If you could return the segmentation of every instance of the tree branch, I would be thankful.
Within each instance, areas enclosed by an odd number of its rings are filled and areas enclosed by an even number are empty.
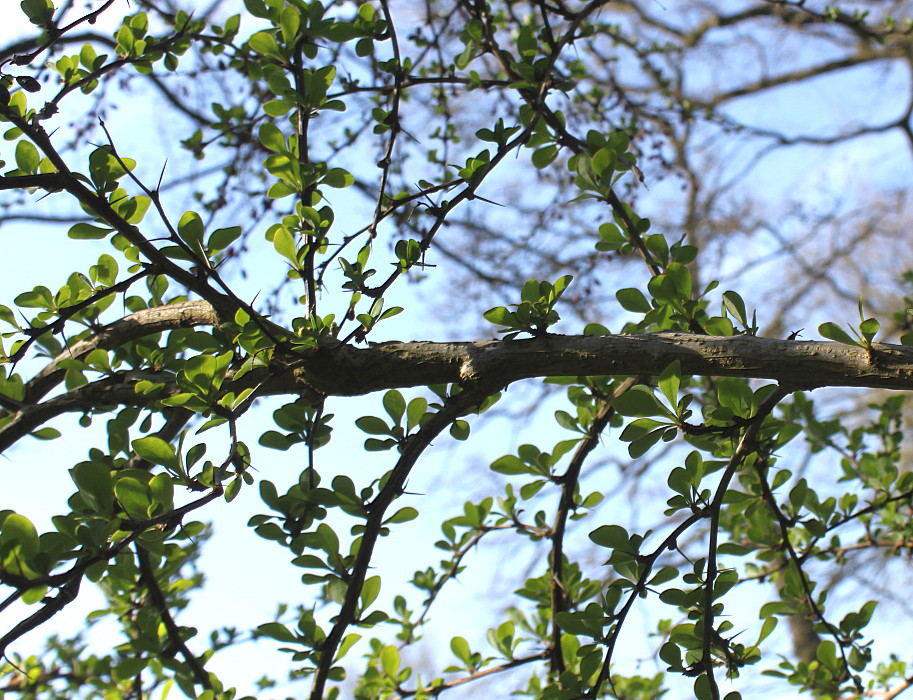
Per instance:
[[[357,550],[354,563],[348,577],[345,598],[332,628],[319,648],[320,658],[315,673],[310,696],[311,700],[321,700],[324,696],[324,689],[331,673],[338,649],[347,628],[356,621],[360,597],[375,546],[381,535],[382,527],[387,509],[403,492],[409,475],[416,462],[437,435],[459,417],[479,404],[492,391],[481,383],[447,399],[443,407],[424,424],[418,432],[409,437],[395,466],[390,472],[378,494],[368,506],[368,514]]]
[[[551,672],[558,677],[565,669],[561,640],[562,630],[558,622],[558,613],[568,610],[568,597],[565,590],[564,565],[564,540],[568,517],[575,508],[574,497],[584,462],[587,457],[598,444],[603,431],[615,413],[613,405],[614,399],[625,393],[640,381],[645,381],[644,377],[629,377],[619,384],[611,396],[602,400],[601,405],[585,437],[581,440],[565,473],[557,480],[561,486],[561,496],[551,537],[552,543],[550,558],[550,600],[552,633],[551,638]]]
[[[678,359],[683,373],[705,376],[731,376],[774,380],[797,389],[831,386],[851,386],[903,390],[913,389],[913,348],[875,342],[870,350],[837,342],[780,340],[745,335],[722,337],[670,332],[645,334],[569,336],[551,334],[527,340],[438,343],[423,341],[378,343],[364,349],[328,343],[318,350],[306,351],[294,367],[296,379],[326,395],[359,395],[379,390],[472,380],[494,383],[502,387],[519,380],[545,376],[658,375],[671,363]]]
[[[526,340],[437,343],[428,341],[393,341],[357,348],[329,338],[320,348],[303,350],[294,362],[275,360],[271,366],[253,369],[237,382],[228,377],[223,390],[236,392],[255,386],[257,396],[296,395],[316,401],[322,396],[357,396],[392,388],[405,388],[447,383],[481,382],[496,391],[518,380],[550,376],[657,375],[677,359],[683,373],[705,376],[729,376],[774,380],[795,390],[828,387],[862,387],[901,390],[913,389],[913,347],[876,343],[869,349],[834,342],[781,340],[744,335],[724,337],[671,333],[573,336],[548,335]],[[0,452],[48,420],[67,412],[83,412],[110,405],[147,405],[178,391],[173,374],[165,372],[130,371],[87,384],[38,404],[24,405],[0,429]],[[205,302],[190,302],[158,309],[144,320],[142,311],[107,328],[113,334],[115,325],[127,337],[215,321],[215,312]],[[134,388],[140,379],[163,385],[159,394],[137,394]],[[96,343],[109,348],[103,334],[75,345],[80,354]],[[56,371],[57,358],[31,382],[38,386]]]
[[[140,582],[146,587],[151,601],[158,612],[162,623],[166,630],[168,641],[178,650],[190,669],[195,683],[202,685],[205,689],[211,689],[212,685],[209,676],[200,660],[188,647],[181,634],[181,630],[172,616],[165,596],[156,577],[148,552],[140,544],[134,543],[134,549],[136,553],[140,571]]]
[[[24,404],[35,403],[62,380],[65,370],[59,366],[66,359],[81,359],[96,349],[111,350],[142,337],[175,329],[206,325],[216,325],[218,318],[212,306],[204,301],[186,301],[139,311],[106,326],[93,336],[70,344],[66,350],[58,355],[30,380],[26,386]]]

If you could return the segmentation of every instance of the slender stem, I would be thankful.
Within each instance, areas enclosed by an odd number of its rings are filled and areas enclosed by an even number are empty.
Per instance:
[[[707,675],[713,700],[719,700],[719,689],[713,673],[712,656],[712,647],[715,635],[713,607],[714,601],[714,587],[717,574],[717,553],[720,517],[723,503],[729,484],[737,471],[749,454],[757,449],[757,438],[765,419],[780,401],[793,392],[793,388],[778,385],[759,406],[728,464],[721,478],[713,499],[708,509],[710,517],[708,551],[704,589],[702,639],[703,646],[701,663],[704,671]]]
[[[330,632],[320,647],[320,659],[315,673],[310,696],[310,700],[323,700],[325,687],[334,663],[337,650],[349,625],[357,621],[358,605],[361,592],[382,527],[387,509],[403,492],[407,478],[418,459],[434,438],[455,420],[478,404],[495,389],[490,388],[472,387],[464,390],[447,400],[442,408],[416,433],[407,440],[400,457],[377,496],[368,506],[368,515],[353,566],[347,580],[348,585],[343,603]]]
[[[208,675],[200,661],[187,646],[181,635],[181,631],[170,612],[165,596],[157,580],[148,552],[139,543],[134,543],[134,549],[136,553],[140,571],[140,582],[145,586],[165,628],[168,640],[180,653],[191,670],[195,681],[207,689],[213,688]]]
[[[584,461],[596,446],[602,433],[614,414],[613,401],[643,379],[643,377],[629,377],[620,383],[613,392],[611,397],[604,399],[587,433],[578,446],[565,474],[560,477],[561,494],[555,522],[551,534],[552,545],[550,556],[550,605],[552,616],[552,624],[550,658],[550,667],[553,675],[558,676],[565,668],[560,642],[562,631],[557,619],[558,613],[568,610],[568,603],[564,583],[563,546],[567,520],[574,507],[574,496]]]

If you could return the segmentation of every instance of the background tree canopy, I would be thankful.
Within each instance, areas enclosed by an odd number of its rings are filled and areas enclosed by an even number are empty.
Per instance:
[[[0,48],[4,285],[17,287],[1,307],[0,446],[6,457],[0,529],[0,695],[33,698],[293,697],[330,698],[534,697],[539,698],[899,697],[913,685],[909,642],[896,638],[913,616],[904,587],[913,539],[913,479],[903,429],[913,374],[910,215],[913,13],[909,3],[792,1],[410,0],[397,1],[215,0],[204,7],[180,0],[22,1],[22,31]],[[56,625],[72,609],[85,618],[83,631],[68,637]],[[249,625],[244,611],[264,602],[275,611]],[[205,556],[219,545],[225,568]],[[237,534],[240,517],[257,542]],[[261,681],[244,690],[252,666]]]

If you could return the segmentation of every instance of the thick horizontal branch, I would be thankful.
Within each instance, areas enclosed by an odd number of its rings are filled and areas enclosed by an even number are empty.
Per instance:
[[[527,340],[442,343],[426,342],[391,342],[376,344],[364,349],[347,346],[323,348],[299,363],[296,379],[327,395],[357,395],[383,389],[451,382],[477,381],[487,385],[504,386],[515,381],[536,377],[596,375],[657,375],[677,359],[684,374],[770,379],[799,389],[832,386],[863,387],[902,390],[913,389],[913,347],[874,343],[872,350],[834,342],[781,340],[751,336],[716,337],[672,332],[647,334],[571,336],[551,335]]]
[[[871,350],[835,342],[778,340],[751,336],[713,337],[682,333],[656,333],[652,334],[571,336],[549,335],[533,339],[442,343],[421,341],[378,343],[363,349],[331,339],[318,349],[302,351],[295,361],[275,360],[270,366],[253,369],[236,382],[227,377],[223,387],[226,392],[254,388],[254,396],[289,395],[316,401],[322,396],[356,396],[387,389],[450,383],[475,384],[493,392],[519,380],[549,376],[658,375],[673,361],[679,360],[683,374],[768,379],[795,389],[826,387],[863,387],[902,390],[913,389],[913,347],[874,343]],[[146,370],[116,374],[37,403],[28,403],[9,413],[0,431],[0,453],[52,418],[67,412],[86,412],[121,405],[145,405],[178,392],[173,374]],[[111,326],[100,336],[77,343],[70,349],[76,357],[95,347],[111,348],[115,339],[121,341],[172,328],[214,323],[216,318],[207,302],[194,302],[137,313]],[[59,357],[30,383],[32,392],[57,379]],[[135,393],[135,385],[143,379],[162,385],[152,396]]]

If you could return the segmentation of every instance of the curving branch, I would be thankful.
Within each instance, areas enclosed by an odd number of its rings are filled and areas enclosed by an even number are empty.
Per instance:
[[[112,350],[139,338],[175,329],[217,324],[218,318],[212,306],[204,301],[187,301],[141,310],[110,324],[91,337],[69,344],[66,350],[52,360],[27,383],[24,404],[36,403],[62,380],[66,370],[59,366],[64,360],[81,359],[96,349]]]

